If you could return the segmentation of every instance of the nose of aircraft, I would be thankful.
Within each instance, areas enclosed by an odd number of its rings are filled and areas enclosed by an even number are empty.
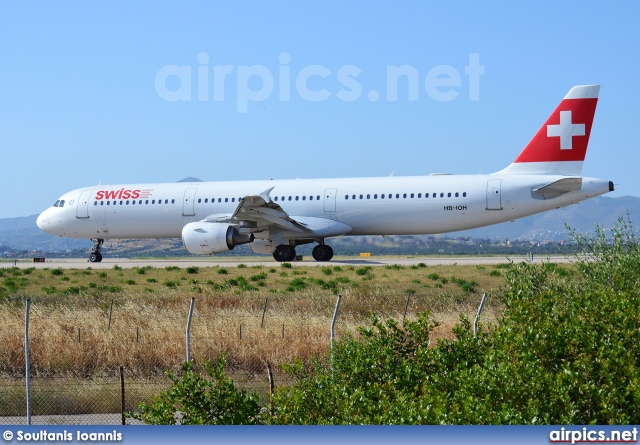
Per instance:
[[[50,209],[46,209],[48,210],[43,211],[38,217],[36,222],[39,229],[43,231],[48,233],[52,233],[51,216],[51,214]]]

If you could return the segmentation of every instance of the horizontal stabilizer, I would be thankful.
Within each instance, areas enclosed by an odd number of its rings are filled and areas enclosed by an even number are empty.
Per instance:
[[[532,191],[532,197],[540,199],[552,199],[572,191],[580,190],[582,187],[582,178],[564,178],[534,189]]]

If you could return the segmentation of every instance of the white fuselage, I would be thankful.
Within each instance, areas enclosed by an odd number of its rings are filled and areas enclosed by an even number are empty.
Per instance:
[[[408,235],[453,232],[508,221],[576,203],[609,192],[609,181],[583,177],[581,188],[547,200],[531,191],[565,177],[553,175],[523,175],[493,174],[488,175],[440,175],[413,177],[393,177],[329,179],[311,179],[118,185],[86,187],[66,193],[60,199],[65,205],[48,208],[38,218],[38,226],[44,231],[64,237],[98,239],[149,238],[179,238],[185,225],[215,215],[230,215],[235,211],[241,198],[271,189],[270,198],[295,220],[305,222],[312,229],[327,227],[327,220],[342,223],[324,232],[324,236],[357,235]],[[285,238],[290,239],[309,237],[306,233],[287,232]]]

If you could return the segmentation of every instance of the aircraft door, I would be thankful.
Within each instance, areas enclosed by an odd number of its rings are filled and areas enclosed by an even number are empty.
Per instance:
[[[183,213],[182,211],[183,216],[195,216],[195,200],[196,188],[187,188],[184,194],[183,203]]]
[[[336,197],[337,189],[333,188],[329,189],[326,189],[325,191],[324,208],[325,212],[335,212],[336,210]]]
[[[501,193],[501,179],[492,179],[487,181],[486,210],[502,210]]]
[[[89,190],[82,190],[76,208],[76,219],[88,219],[89,217],[88,208],[89,210],[89,203],[90,197],[93,191]]]

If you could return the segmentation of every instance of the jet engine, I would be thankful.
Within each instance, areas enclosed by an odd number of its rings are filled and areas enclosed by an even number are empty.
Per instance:
[[[255,236],[251,233],[241,233],[234,227],[225,223],[193,222],[184,226],[182,232],[182,237],[183,243],[188,252],[194,254],[205,255],[223,252],[233,250],[235,246],[252,242]]]

